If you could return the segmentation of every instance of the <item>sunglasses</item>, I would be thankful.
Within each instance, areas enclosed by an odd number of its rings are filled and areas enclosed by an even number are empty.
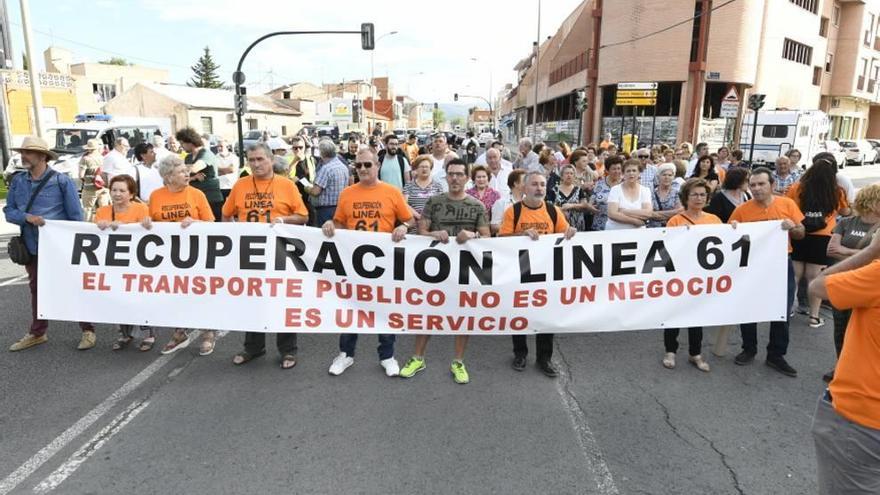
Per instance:
[[[372,167],[374,163],[370,162],[356,162],[355,164],[355,168],[358,169],[364,168],[368,169]]]

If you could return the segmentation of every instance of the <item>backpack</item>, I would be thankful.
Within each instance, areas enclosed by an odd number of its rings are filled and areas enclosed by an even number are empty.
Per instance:
[[[551,220],[551,223],[554,229],[557,221],[557,211],[555,206],[549,202],[545,201],[546,210]],[[522,209],[522,201],[513,204],[513,228],[515,229],[519,221],[521,215]]]

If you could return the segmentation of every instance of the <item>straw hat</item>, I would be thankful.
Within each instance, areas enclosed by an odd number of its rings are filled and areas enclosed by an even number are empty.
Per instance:
[[[88,140],[86,145],[84,147],[84,151],[94,151],[103,148],[103,144],[101,140],[96,138],[93,138]]]
[[[21,146],[16,148],[12,148],[13,151],[21,152],[22,151],[30,151],[41,152],[54,161],[59,157],[56,153],[49,149],[48,145],[45,140],[37,136],[29,136],[24,138]]]

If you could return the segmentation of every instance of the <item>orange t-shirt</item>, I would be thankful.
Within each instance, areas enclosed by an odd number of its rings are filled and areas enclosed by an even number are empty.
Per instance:
[[[555,225],[551,225],[551,220],[544,201],[539,208],[531,208],[522,202],[522,210],[517,225],[513,225],[514,217],[514,206],[512,205],[505,210],[501,226],[499,232],[500,235],[507,235],[524,232],[529,229],[535,229],[540,235],[555,233],[562,233],[570,227],[565,216],[557,206],[553,206],[556,210],[556,221]]]
[[[222,208],[223,217],[237,217],[237,221],[244,222],[257,222],[270,223],[277,218],[297,214],[308,217],[308,211],[296,186],[292,181],[282,176],[275,176],[271,179],[258,180],[252,175],[236,180],[229,195]]]
[[[880,292],[876,283],[880,276],[880,259],[857,270],[829,275],[826,279],[826,286],[830,301],[836,309],[854,309],[847,328],[842,351],[836,366],[833,381],[829,384],[834,409],[847,419],[865,427],[880,430],[880,331]]]
[[[702,225],[721,224],[723,223],[720,218],[713,214],[704,212],[696,221],[688,215],[687,217],[684,213],[680,213],[670,218],[667,223],[667,227],[675,227],[691,225]]]
[[[208,202],[203,192],[191,186],[187,186],[182,190],[175,193],[170,192],[166,187],[159,188],[150,195],[149,208],[150,215],[153,220],[159,222],[180,222],[188,216],[196,220],[208,221],[213,222],[215,218]]]
[[[773,196],[773,200],[768,208],[764,208],[756,200],[752,199],[742,204],[736,208],[729,218],[728,223],[735,221],[740,222],[752,222],[789,219],[796,224],[800,224],[805,217],[794,201],[787,197],[781,196]],[[788,253],[792,252],[791,242],[789,241]]]
[[[833,230],[836,225],[836,220],[837,212],[841,209],[848,208],[849,204],[847,200],[845,191],[838,186],[837,188],[838,196],[838,204],[835,210],[830,213],[825,217],[826,227],[823,229],[816,231],[807,233],[807,235],[812,235],[831,236]],[[798,207],[802,209],[800,201],[800,182],[796,182],[787,191],[786,196],[794,200]]]
[[[379,232],[391,233],[395,227],[397,221],[406,222],[412,219],[412,215],[407,207],[407,203],[399,189],[385,182],[379,182],[372,186],[365,186],[361,182],[347,187],[341,192],[337,202],[337,207],[333,220],[344,225],[346,229]]]
[[[144,203],[132,201],[126,212],[117,212],[115,215],[115,221],[122,224],[131,223],[138,223],[145,218],[150,216],[148,207]],[[98,209],[95,216],[95,222],[102,221],[114,221],[114,217],[112,209],[114,205],[106,205]]]

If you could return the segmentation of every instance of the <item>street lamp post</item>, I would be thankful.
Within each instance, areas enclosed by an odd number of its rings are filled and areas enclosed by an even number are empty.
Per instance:
[[[486,65],[488,70],[489,78],[489,102],[494,101],[493,88],[492,75],[492,71],[491,67],[487,61],[483,61]],[[496,120],[494,111],[492,103],[489,103],[489,107],[492,121],[490,127],[492,133],[495,134],[496,126]],[[478,62],[482,60],[475,57],[471,57],[470,60],[474,62]]]
[[[374,80],[374,59],[375,49],[371,53],[371,71],[370,75],[371,103],[372,112],[375,116],[376,101],[375,87]],[[375,40],[376,43],[383,38],[392,35],[397,34],[397,31],[391,31],[380,36]],[[370,120],[370,127],[369,131],[371,135],[374,130],[375,126],[375,117]]]
[[[250,44],[241,55],[236,70],[233,74],[233,81],[235,85],[235,112],[237,116],[237,128],[239,151],[239,162],[240,168],[244,168],[244,157],[245,153],[243,141],[243,126],[242,119],[246,109],[246,99],[243,86],[245,79],[245,75],[241,69],[248,54],[255,46],[266,39],[277,36],[286,35],[331,34],[357,34],[361,36],[362,49],[373,50],[375,45],[374,36],[374,25],[370,23],[362,23],[360,31],[282,31],[269,33],[259,38]]]
[[[487,103],[491,117],[492,116],[493,122],[492,120],[493,127],[493,136],[494,134],[494,112],[492,103],[484,97],[473,95],[469,95],[454,93],[454,101],[458,102],[459,98],[470,98],[479,99]]]

